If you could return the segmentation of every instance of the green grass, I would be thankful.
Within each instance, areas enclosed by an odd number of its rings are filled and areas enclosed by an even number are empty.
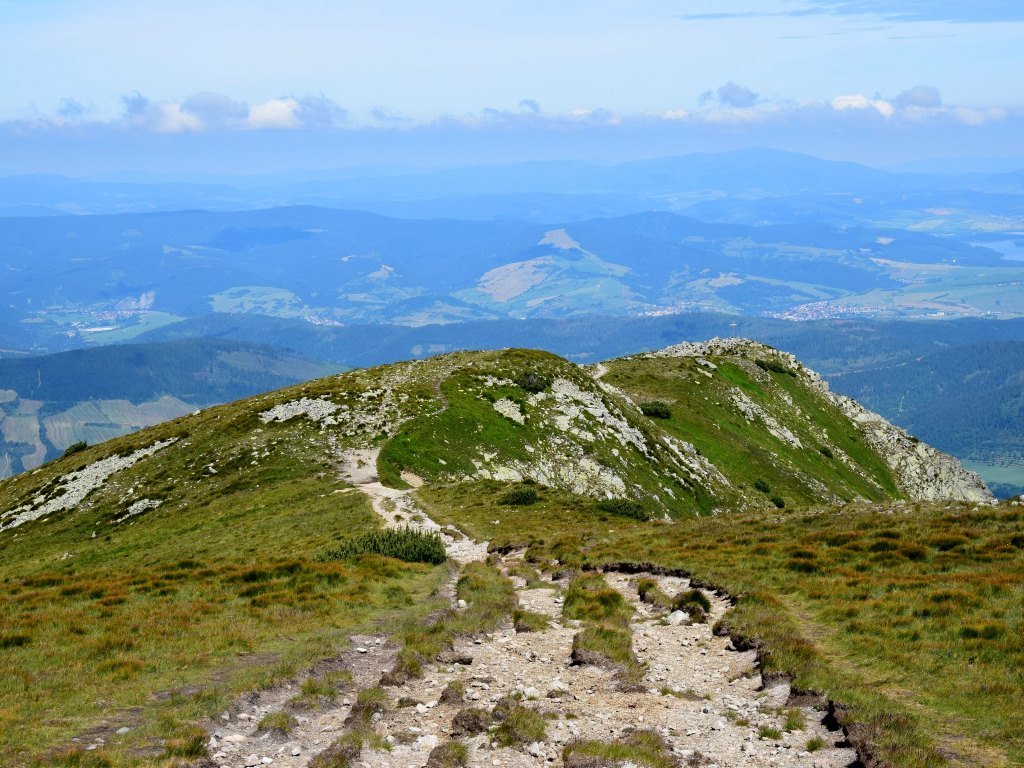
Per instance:
[[[638,730],[621,739],[609,742],[593,740],[580,740],[569,743],[563,750],[563,758],[566,768],[614,768],[628,762],[644,768],[678,768],[679,764],[673,755],[671,749],[659,735],[652,731]]]
[[[550,620],[547,615],[522,609],[516,609],[513,614],[513,626],[517,632],[540,632],[548,629]]]
[[[788,709],[786,712],[783,730],[789,732],[803,730],[806,725],[806,720],[802,711],[798,709]]]
[[[813,753],[822,749],[827,746],[827,742],[823,738],[815,736],[808,740],[805,746],[806,751]]]
[[[348,670],[336,670],[321,675],[308,677],[301,683],[298,694],[289,701],[289,706],[296,709],[311,709],[328,702],[334,701],[337,697],[340,685],[351,684],[352,676]]]
[[[1004,504],[993,508],[961,504],[906,504],[893,514],[864,505],[778,513],[734,513],[635,528],[597,526],[582,501],[552,494],[542,506],[517,510],[514,526],[492,524],[498,511],[486,486],[479,492],[457,486],[420,491],[439,520],[456,522],[473,537],[490,539],[493,546],[522,545],[536,567],[551,569],[556,558],[577,564],[630,561],[687,569],[700,580],[729,589],[740,600],[723,622],[738,637],[761,646],[765,669],[795,673],[798,687],[820,691],[846,705],[848,720],[860,723],[876,742],[881,756],[897,766],[919,767],[979,763],[989,765],[1024,761],[1024,741],[1014,714],[1024,690],[1024,509]],[[609,611],[588,595],[581,595],[577,615]],[[468,504],[460,501],[476,493],[478,500]]]

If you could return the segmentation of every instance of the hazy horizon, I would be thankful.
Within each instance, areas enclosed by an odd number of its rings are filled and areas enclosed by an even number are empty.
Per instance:
[[[55,173],[73,176],[126,173],[243,175],[377,166],[434,168],[556,160],[611,162],[760,146],[885,167],[908,163],[960,162],[967,170],[993,170],[991,158],[1006,158],[1013,171],[1024,165],[1024,6],[998,0],[971,3],[864,0],[723,0],[711,14],[695,1],[663,0],[639,3],[477,4],[459,2],[426,8],[404,0],[361,6],[349,2],[239,3],[229,0],[163,6],[60,0],[30,4],[0,0],[0,67],[10,74],[0,97],[0,174]]]

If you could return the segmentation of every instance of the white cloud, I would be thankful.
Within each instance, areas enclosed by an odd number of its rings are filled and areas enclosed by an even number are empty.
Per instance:
[[[832,108],[837,111],[873,109],[887,119],[892,117],[895,113],[895,108],[891,103],[883,99],[872,99],[860,94],[837,96],[830,101]]]
[[[155,106],[155,119],[152,128],[158,133],[177,133],[202,130],[205,126],[199,117],[182,109],[178,103],[162,103]]]
[[[254,105],[250,108],[246,124],[248,128],[256,130],[277,129],[297,129],[303,126],[298,114],[301,105],[296,99],[287,98],[270,100],[258,105]]]

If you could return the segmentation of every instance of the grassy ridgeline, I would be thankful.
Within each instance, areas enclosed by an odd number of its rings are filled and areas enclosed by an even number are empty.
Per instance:
[[[1024,762],[1024,742],[1019,729],[1019,706],[1024,690],[1024,507],[974,507],[970,505],[906,505],[895,510],[850,507],[780,513],[727,514],[709,518],[638,524],[611,515],[566,494],[545,490],[538,505],[512,509],[499,506],[500,487],[484,483],[418,492],[439,521],[456,522],[471,535],[491,540],[494,546],[516,544],[528,547],[527,558],[541,564],[555,558],[565,566],[629,560],[685,569],[742,597],[726,622],[736,635],[765,644],[767,668],[797,673],[796,685],[817,690],[851,706],[852,716],[872,731],[884,757],[897,767]]]

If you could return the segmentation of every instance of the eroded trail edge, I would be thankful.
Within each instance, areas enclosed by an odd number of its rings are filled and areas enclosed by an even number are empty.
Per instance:
[[[605,574],[606,585],[620,594],[628,607],[633,656],[642,669],[642,678],[625,687],[614,665],[573,663],[573,642],[582,624],[563,616],[567,577],[559,580],[534,572],[519,551],[491,556],[490,562],[512,579],[520,608],[533,613],[533,631],[517,631],[509,616],[496,632],[460,638],[443,663],[430,664],[420,678],[383,688],[387,703],[370,720],[374,738],[337,767],[421,768],[463,764],[442,762],[441,750],[454,741],[462,745],[456,751],[469,767],[571,766],[578,768],[665,766],[806,766],[810,768],[845,768],[858,760],[838,727],[828,728],[825,708],[790,705],[789,684],[762,680],[755,651],[740,651],[710,628],[730,607],[724,598],[704,590],[711,607],[705,622],[691,624],[638,598],[638,581],[652,580],[663,595],[675,595],[692,587],[685,577],[650,572]],[[377,686],[393,664],[397,650],[386,637],[354,637],[352,650],[322,664],[319,673],[328,680],[332,669],[350,681],[339,685],[337,697],[309,710],[295,711],[292,702],[299,691],[297,681],[243,698],[210,735],[210,751],[215,765],[232,767],[330,765],[321,755],[344,734],[359,691]],[[416,504],[411,491],[382,486],[376,473],[376,450],[346,451],[340,470],[347,481],[367,495],[386,525],[439,532],[452,559],[462,564],[487,560],[487,543],[472,541],[454,529],[440,527]],[[511,702],[539,715],[509,739],[509,727],[501,724]],[[293,716],[291,732],[257,727],[277,712]],[[659,743],[663,762],[650,762],[629,744]],[[603,757],[565,751],[567,745],[611,745]],[[403,478],[414,488],[419,478]]]

